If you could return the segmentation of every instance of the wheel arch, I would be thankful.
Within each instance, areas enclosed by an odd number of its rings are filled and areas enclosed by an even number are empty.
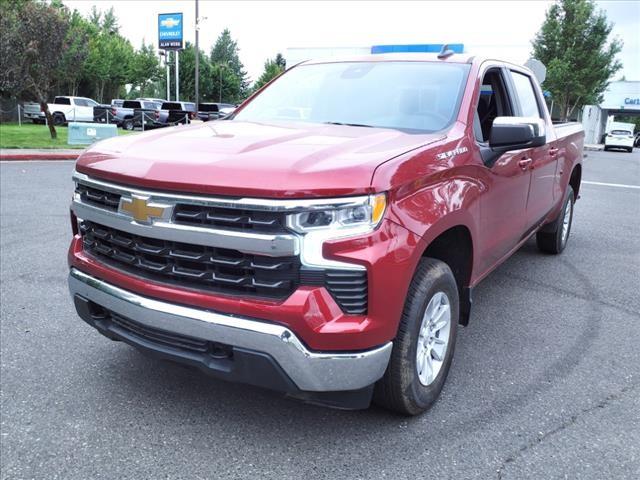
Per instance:
[[[445,263],[451,268],[458,287],[460,306],[460,322],[463,326],[468,324],[470,316],[472,297],[470,283],[473,270],[474,254],[474,244],[471,231],[465,224],[458,224],[441,232],[429,241],[421,256],[439,260]]]

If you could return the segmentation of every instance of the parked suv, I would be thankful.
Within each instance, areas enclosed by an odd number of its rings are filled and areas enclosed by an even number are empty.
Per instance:
[[[336,61],[310,61],[294,66],[242,106],[227,120],[105,140],[87,149],[77,161],[72,212],[73,239],[69,251],[69,286],[79,317],[110,339],[123,341],[147,353],[189,365],[215,377],[274,389],[305,401],[344,408],[364,408],[372,401],[410,416],[428,409],[440,394],[451,365],[459,326],[470,322],[473,288],[533,235],[542,252],[559,255],[567,246],[581,179],[584,134],[580,124],[553,125],[536,79],[529,70],[515,64],[446,52],[442,55],[418,54],[375,55]]]
[[[606,136],[604,143],[604,150],[606,151],[612,149],[623,149],[630,153],[633,151],[634,143],[634,136],[631,130],[624,130],[618,129],[610,131]]]

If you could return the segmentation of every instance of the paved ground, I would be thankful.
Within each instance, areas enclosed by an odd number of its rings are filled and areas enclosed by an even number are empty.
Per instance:
[[[395,478],[532,478],[638,478],[640,460],[640,189],[584,184],[568,249],[561,257],[542,256],[530,242],[478,287],[472,324],[461,331],[451,375],[439,403],[427,414],[410,420],[375,408],[359,412],[341,412],[300,404],[254,388],[218,382],[182,368],[150,360],[125,345],[108,341],[77,319],[67,295],[65,250],[70,237],[67,211],[72,163],[28,163],[1,164],[1,438],[1,475],[2,479],[281,478]],[[640,186],[640,153],[636,153],[590,152],[584,164],[586,181]]]

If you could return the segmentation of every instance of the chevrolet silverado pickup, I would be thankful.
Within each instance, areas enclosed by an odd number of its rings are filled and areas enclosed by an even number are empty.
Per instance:
[[[93,111],[94,107],[99,106],[97,102],[91,99],[83,97],[63,96],[57,96],[52,103],[47,104],[55,125],[63,125],[69,122],[93,122]],[[44,124],[46,120],[43,106],[37,103],[29,103],[24,105],[24,117],[31,120],[37,124]]]
[[[473,288],[533,235],[544,254],[559,254],[566,248],[580,185],[584,133],[578,124],[553,125],[536,79],[528,69],[508,63],[448,52],[440,55],[400,53],[308,62],[293,67],[251,97],[226,119],[105,140],[87,149],[77,160],[71,214],[73,238],[68,254],[70,291],[79,317],[110,339],[123,341],[157,357],[193,366],[218,378],[269,388],[308,402],[343,408],[366,408],[372,401],[403,414],[415,415],[428,409],[439,395],[451,365],[458,327],[469,323]]]

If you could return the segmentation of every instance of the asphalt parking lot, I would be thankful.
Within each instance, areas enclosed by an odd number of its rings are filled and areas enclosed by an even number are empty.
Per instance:
[[[472,324],[459,332],[456,356],[444,393],[432,410],[417,418],[400,417],[378,408],[355,412],[330,410],[298,403],[255,388],[219,382],[181,367],[149,359],[124,344],[109,341],[78,319],[67,293],[66,249],[70,238],[68,207],[71,190],[72,162],[13,162],[1,164],[1,391],[0,462],[2,479],[84,479],[343,478],[347,479],[460,478],[536,479],[543,478],[639,478],[640,456],[640,152],[589,152],[584,164],[584,181],[567,250],[559,258],[538,253],[532,240],[481,284],[475,293]]]

